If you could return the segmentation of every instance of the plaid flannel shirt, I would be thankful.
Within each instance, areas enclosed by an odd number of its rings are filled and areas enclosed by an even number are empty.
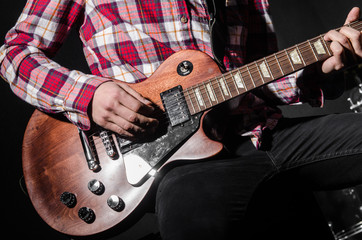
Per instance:
[[[204,52],[212,57],[209,29],[210,17],[204,0],[172,0],[168,1],[156,0],[149,1],[123,0],[29,0],[16,24],[7,34],[4,45],[0,49],[1,74],[8,82],[16,95],[43,111],[54,113],[63,112],[77,127],[88,130],[91,124],[87,112],[88,106],[97,87],[111,78],[132,83],[143,81],[149,77],[168,56],[182,49],[196,49]],[[224,63],[227,71],[276,51],[276,39],[268,11],[268,0],[226,0],[226,5],[223,23],[227,29]],[[249,132],[259,140],[263,129],[273,127],[281,116],[280,112],[275,106],[279,104],[290,104],[300,102],[305,94],[299,86],[296,73],[261,88],[234,101],[235,112],[242,114],[240,133]],[[79,71],[68,69],[51,60],[58,50],[71,29],[76,23],[79,24],[79,35],[82,41],[84,53],[92,74],[85,74]],[[320,95],[312,98],[322,100]]]

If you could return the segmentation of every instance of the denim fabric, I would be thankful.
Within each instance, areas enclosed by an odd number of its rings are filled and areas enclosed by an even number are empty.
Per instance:
[[[241,237],[236,239],[243,239],[240,230],[244,226],[245,215],[250,199],[259,186],[274,176],[285,174],[293,181],[297,180],[309,189],[333,189],[362,183],[362,114],[347,113],[335,115],[295,119],[283,119],[274,130],[267,133],[261,149],[257,151],[248,139],[241,137],[229,138],[225,144],[230,153],[217,159],[175,167],[166,174],[161,181],[158,190],[156,200],[156,207],[162,239],[234,239],[239,233]]]

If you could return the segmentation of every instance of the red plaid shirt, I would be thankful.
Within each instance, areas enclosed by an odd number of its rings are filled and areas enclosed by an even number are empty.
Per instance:
[[[5,43],[0,50],[1,74],[9,83],[15,94],[41,110],[54,113],[63,112],[76,125],[82,129],[87,129],[91,126],[86,110],[98,85],[112,78],[128,82],[139,82],[148,78],[168,56],[182,49],[194,49],[202,51],[212,56],[210,44],[209,23],[210,18],[204,0],[178,0],[164,1],[160,0],[148,1],[124,0],[29,0],[16,24],[7,34]],[[227,30],[224,63],[228,71],[250,61],[262,57],[277,50],[275,36],[268,12],[268,0],[226,0],[226,13],[223,20]],[[258,94],[249,93],[237,101],[238,112],[244,114],[241,132],[248,132],[257,137],[261,136],[262,129],[267,127],[272,128],[281,116],[279,110],[270,104],[289,104],[299,102],[303,93],[296,83],[296,73],[279,80],[260,89]],[[51,60],[58,50],[71,29],[76,23],[80,23],[79,34],[83,44],[83,48],[92,76],[78,71],[65,68]]]

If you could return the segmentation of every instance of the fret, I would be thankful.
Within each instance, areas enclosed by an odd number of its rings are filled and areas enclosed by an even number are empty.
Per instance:
[[[230,99],[232,97],[231,94],[229,87],[223,75],[219,78],[219,81],[222,91],[223,94],[225,99]]]
[[[245,66],[241,69],[245,69],[242,71],[240,71],[240,74],[242,78],[244,83],[245,83],[245,87],[247,90],[251,90],[251,89],[255,88],[255,86],[252,80],[252,77],[249,72],[247,66]]]
[[[332,55],[327,54],[329,53],[329,49],[328,48],[325,44],[325,41],[320,38],[322,37],[317,37],[310,40],[310,41],[312,48],[313,52],[314,52],[318,59],[318,61],[323,60]]]
[[[302,55],[300,51],[299,45],[297,43],[296,47],[297,51],[298,52],[301,59],[304,65],[305,67],[306,65],[306,64]]]
[[[282,74],[283,77],[285,74],[282,68],[278,58],[275,52],[274,54],[273,54],[276,60],[279,67],[280,71]]]
[[[250,77],[250,79],[255,89],[256,85],[255,82],[251,73],[248,65],[246,65],[246,67]]]
[[[258,66],[260,75],[262,76],[263,84],[267,82],[269,82],[274,79],[274,77],[268,62],[267,61],[267,60],[264,56],[263,60],[257,61],[256,64]]]
[[[270,74],[271,74],[271,78],[274,79],[275,79],[273,72],[270,67],[268,61],[266,57],[264,57],[264,61],[266,66],[267,66],[268,69]]]
[[[299,44],[299,47],[300,53],[302,57],[304,65],[305,66],[309,65],[316,62],[316,57],[310,44],[308,40],[307,42],[306,42]]]
[[[212,83],[210,79],[206,85],[206,88],[209,95],[211,101],[213,105],[215,105],[219,103],[218,99],[217,97]]]
[[[358,31],[362,31],[362,24],[360,20],[358,21],[357,19],[357,21],[350,23],[350,26],[356,30]]]
[[[207,92],[208,92],[213,105],[223,102],[225,100],[223,96],[223,94],[221,94],[221,90],[218,83],[217,78],[215,78],[208,80],[206,86]]]
[[[240,69],[237,69],[238,75],[240,77],[240,81],[241,80],[244,87],[247,92],[248,90],[248,88],[240,71]],[[243,88],[241,86],[241,82],[237,81],[238,84],[239,82],[240,87],[238,88]]]
[[[235,89],[236,89],[238,95],[239,94],[240,94],[239,88],[236,82],[235,77],[239,79],[239,85],[240,83],[240,76],[239,78],[238,73],[235,74],[235,76],[233,72],[230,72],[230,76],[232,81],[233,81]]]
[[[261,79],[264,85],[265,82],[262,74],[260,70],[256,61],[254,62],[256,69],[257,67],[257,70]]]
[[[232,71],[231,73],[232,79],[234,83],[236,89],[238,93],[239,94],[244,92],[247,91],[244,80],[243,79],[239,70],[238,68],[236,71]]]
[[[225,101],[225,97],[223,93],[222,89],[219,82],[217,78],[215,78],[215,81],[218,87],[219,92],[220,93],[216,95],[219,96],[221,95],[222,99],[222,101]]]
[[[278,52],[248,64],[242,67],[223,74],[219,76],[200,83],[193,87],[188,88],[184,91],[185,99],[191,114],[202,111],[262,85],[289,74],[313,63],[323,60],[332,55],[330,48],[330,43],[324,40],[324,34],[317,37],[306,41],[284,50]],[[349,25],[354,28],[362,29],[362,22],[358,21]]]
[[[333,54],[332,52],[331,54],[329,47],[327,45],[325,39],[324,41],[324,36],[322,35],[321,34],[319,38],[322,43],[327,51],[329,56],[332,56]]]
[[[294,67],[290,60],[288,52],[285,50],[286,51],[281,51],[275,55],[279,56],[278,57],[280,64],[280,65],[283,70],[283,76],[288,74],[294,71],[295,71]]]
[[[194,90],[194,91],[196,98],[198,105],[199,103],[200,108],[201,108],[205,107],[204,97],[203,99],[201,92],[201,91],[199,87],[196,87]]]
[[[271,76],[272,74],[272,80],[277,79],[283,76],[283,72],[282,74],[281,69],[279,66],[278,62],[275,57],[276,56],[272,55],[265,58],[268,60],[266,60],[268,64],[267,65],[270,70]]]
[[[264,81],[261,75],[258,67],[255,63],[255,62],[248,64],[249,69],[252,76],[253,82],[255,87],[262,86],[264,83]]]
[[[292,62],[290,58],[290,56],[287,50],[284,50],[285,53],[289,61],[291,67],[293,71],[295,70]]]
[[[184,90],[187,91],[187,94],[183,94],[185,95],[185,99],[188,106],[189,110],[191,114],[195,114],[196,112],[196,110],[194,106],[193,102],[191,98],[189,89]]]
[[[312,51],[316,61],[318,61],[319,60],[313,47],[309,39],[308,41],[307,41],[310,47],[310,48]]]
[[[213,105],[211,101],[210,97],[206,88],[206,87],[205,83],[200,83],[199,86],[202,98],[203,98],[203,102],[205,103],[206,108],[210,108]]]
[[[226,86],[227,89],[229,93],[230,98],[231,97],[233,97],[232,89],[230,85],[230,81],[228,81],[225,77],[226,74],[223,74],[222,77]]]
[[[296,45],[286,50],[288,54],[290,62],[292,66],[293,70],[294,71],[298,70],[304,67],[305,65],[304,59],[303,58],[300,52],[298,45]]]
[[[313,45],[317,52],[319,56],[327,54],[325,47],[321,39],[320,38],[319,36],[316,41],[313,42]]]
[[[232,73],[233,72],[229,72],[229,73],[224,74],[224,78],[226,82],[231,96],[233,97],[239,94],[239,91],[233,78]]]
[[[192,87],[191,90],[192,90],[190,96],[193,101],[193,103],[196,103],[198,110],[196,111],[199,111],[197,112],[202,111],[202,106],[200,106],[200,102],[199,100],[196,92],[197,92],[196,88]]]

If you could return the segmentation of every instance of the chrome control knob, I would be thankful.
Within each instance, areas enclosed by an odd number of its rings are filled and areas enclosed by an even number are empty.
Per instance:
[[[119,197],[115,195],[111,195],[108,199],[107,202],[108,206],[115,211],[119,212],[123,210],[125,208],[125,204],[123,200]]]
[[[93,193],[97,195],[100,195],[104,193],[105,188],[102,182],[99,181],[95,179],[94,179],[88,182],[88,189]]]

